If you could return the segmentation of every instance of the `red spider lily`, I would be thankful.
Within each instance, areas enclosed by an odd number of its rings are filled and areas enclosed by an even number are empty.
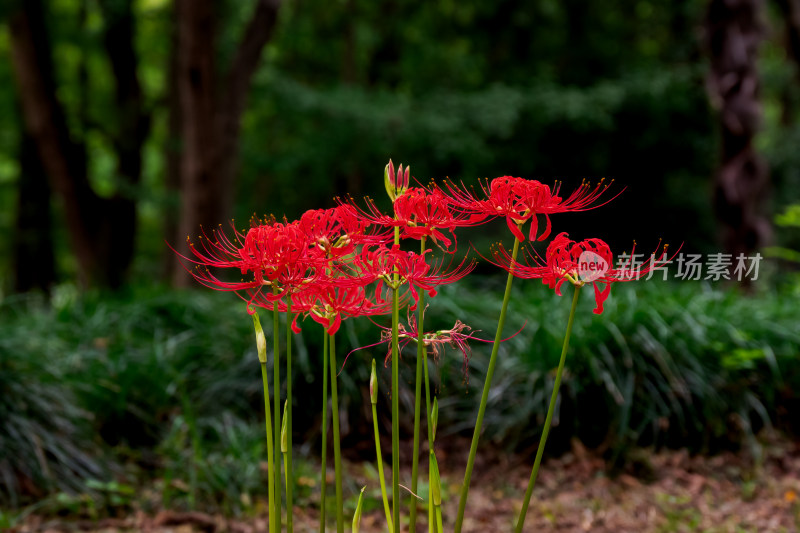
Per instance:
[[[475,224],[471,215],[460,210],[451,210],[451,199],[437,187],[426,188],[416,187],[408,189],[401,195],[396,198],[393,204],[394,212],[394,217],[382,213],[375,205],[371,199],[367,199],[367,211],[361,211],[361,217],[373,224],[385,227],[399,227],[401,231],[401,238],[419,239],[423,237],[430,238],[437,246],[440,242],[447,249],[454,242],[440,230],[448,230],[455,240],[454,229]]]
[[[660,255],[655,251],[648,262],[638,265],[633,264],[635,243],[630,255],[616,269],[612,268],[614,257],[608,245],[600,239],[588,239],[577,242],[569,239],[567,233],[561,233],[552,240],[547,249],[545,263],[530,253],[526,253],[529,263],[513,262],[509,253],[501,247],[495,251],[493,263],[510,272],[516,277],[527,279],[540,279],[560,296],[562,284],[567,281],[577,286],[593,283],[596,305],[594,313],[600,315],[603,311],[603,304],[609,295],[612,283],[637,280],[669,262],[667,258],[667,244],[662,248]]]
[[[363,247],[360,253],[354,256],[352,262],[346,265],[347,270],[343,271],[343,278],[336,281],[345,284],[366,285],[376,282],[376,292],[381,292],[384,286],[399,288],[404,285],[408,285],[413,303],[409,309],[415,309],[419,299],[418,290],[425,290],[431,297],[437,294],[436,287],[458,281],[474,269],[474,263],[465,258],[454,268],[450,269],[451,262],[438,261],[429,264],[424,256],[432,250],[427,250],[422,254],[401,250],[398,245],[391,246]]]
[[[313,251],[320,251],[325,258],[338,259],[353,253],[357,244],[377,244],[386,240],[388,235],[369,233],[370,221],[362,217],[354,207],[348,204],[342,204],[334,208],[313,210],[306,211],[301,217],[298,223],[299,230],[304,233],[309,245]]]
[[[491,344],[494,341],[476,337],[471,327],[457,319],[452,329],[434,331],[423,334],[423,344],[438,361],[443,346],[448,345],[462,352],[464,359],[464,368],[465,374],[471,353],[471,348],[468,343],[472,340]],[[405,327],[402,323],[398,324],[398,339],[399,353],[402,353],[402,349],[409,344],[418,342],[419,336],[415,315],[408,314],[408,327]],[[376,324],[381,330],[380,341],[372,344],[354,349],[348,355],[356,351],[388,343],[389,347],[385,359],[385,365],[391,360],[391,351],[392,329],[388,327]],[[504,342],[515,337],[524,329],[524,325],[515,333],[499,342]]]
[[[339,285],[320,283],[315,283],[302,290],[291,295],[292,311],[297,313],[292,324],[292,328],[295,333],[299,333],[300,329],[297,320],[302,315],[307,316],[324,326],[328,334],[335,334],[338,330],[343,319],[350,317],[379,315],[391,313],[391,301],[382,297],[377,291],[374,298],[370,301],[364,286],[352,285]],[[285,304],[282,304],[281,310],[285,310]]]
[[[246,262],[241,258],[239,251],[244,244],[246,236],[231,223],[233,230],[233,239],[231,240],[222,229],[221,225],[209,235],[201,227],[201,234],[198,238],[200,243],[199,247],[187,237],[187,241],[193,257],[188,257],[178,254],[183,259],[196,266],[192,269],[186,268],[200,283],[208,287],[221,290],[237,290],[259,285],[255,282],[243,282],[234,283],[224,282],[213,277],[208,270],[208,267],[219,268],[235,268],[241,270],[243,275],[247,269]]]
[[[240,295],[249,304],[262,305],[280,299],[290,291],[310,282],[317,277],[320,271],[318,258],[308,254],[308,241],[297,223],[277,223],[268,220],[266,223],[255,225],[245,233],[234,229],[234,237],[229,239],[222,230],[214,230],[212,239],[205,233],[201,234],[199,247],[190,242],[190,249],[194,257],[183,257],[188,261],[195,264],[192,274],[198,282],[212,289],[238,292],[242,291],[248,296]],[[252,278],[233,282],[221,279],[210,269],[237,269],[243,277],[249,273]]]
[[[559,196],[560,182],[552,188],[538,181],[508,176],[503,176],[493,180],[481,182],[483,198],[479,198],[473,191],[467,191],[462,184],[460,188],[450,182],[446,184],[453,203],[476,220],[483,220],[490,217],[505,217],[508,226],[513,235],[522,242],[526,239],[520,227],[529,220],[531,225],[528,235],[529,240],[545,240],[551,232],[551,223],[549,215],[557,213],[581,211],[593,208],[604,204],[592,205],[609,187],[601,180],[593,189],[587,182],[583,182],[580,187],[565,199]],[[539,229],[538,216],[543,214],[546,224],[544,231],[537,237]]]

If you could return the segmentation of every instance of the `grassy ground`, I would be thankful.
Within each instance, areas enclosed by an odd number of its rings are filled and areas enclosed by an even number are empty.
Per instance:
[[[205,513],[252,525],[263,512],[264,472],[263,400],[250,318],[233,295],[198,291],[175,292],[142,287],[120,295],[83,295],[59,289],[50,302],[19,298],[0,301],[0,529],[26,523],[27,517],[86,519],[91,527],[99,520],[153,520],[161,511]],[[641,450],[683,449],[713,457],[727,449],[741,449],[767,467],[755,435],[774,426],[797,435],[800,382],[800,342],[797,285],[746,296],[706,284],[643,284],[615,287],[602,316],[593,315],[590,294],[580,302],[555,424],[546,448],[551,457],[588,447],[614,471],[648,464],[637,489],[598,503],[600,469],[577,477],[581,504],[574,509],[555,499],[547,509],[548,527],[591,510],[593,531],[611,516],[640,516],[643,511],[629,503],[646,494],[645,508],[661,521],[643,522],[643,529],[694,522],[696,512],[682,503],[686,496],[649,486],[648,470],[662,476],[658,455],[641,458]],[[524,325],[522,332],[502,346],[484,426],[482,449],[495,451],[493,462],[480,458],[476,472],[487,472],[485,480],[473,482],[473,512],[508,522],[517,503],[511,488],[528,474],[527,458],[539,437],[564,329],[569,295],[559,298],[540,284],[516,284],[507,329],[509,335]],[[488,345],[475,343],[468,361],[456,350],[447,350],[431,367],[440,406],[439,439],[448,458],[440,457],[451,485],[457,484],[468,444],[488,357]],[[306,320],[302,336],[296,336],[295,403],[298,505],[313,519],[315,466],[301,460],[318,456],[320,394],[319,327]],[[383,359],[385,346],[353,353],[339,376],[342,402],[343,449],[352,463],[372,456],[370,415],[365,409],[370,358]],[[479,283],[444,288],[429,308],[433,328],[451,327],[456,318],[469,323],[484,337],[492,337],[502,282],[488,277]],[[409,438],[414,353],[401,357],[401,434]],[[375,343],[377,328],[368,321],[347,320],[339,336],[341,349]],[[743,469],[731,486],[752,487],[760,469]],[[388,436],[386,396],[378,408],[384,437]],[[622,477],[605,481],[609,494],[626,489]],[[719,501],[738,502],[728,490]],[[360,486],[354,477],[348,490],[353,495]],[[710,499],[709,510],[726,507]],[[774,508],[769,517],[790,516]],[[731,512],[745,511],[745,503],[734,505]],[[728,523],[716,516],[709,527]],[[382,391],[389,381],[383,368]]]
[[[526,522],[525,531],[549,532],[644,533],[702,532],[707,533],[745,533],[796,532],[800,527],[800,443],[783,440],[774,440],[765,446],[763,460],[756,464],[746,455],[729,452],[711,457],[691,456],[684,451],[654,453],[650,450],[636,450],[636,458],[626,471],[610,478],[603,459],[575,442],[572,451],[544,463]],[[21,533],[49,531],[89,531],[97,533],[114,533],[124,531],[150,531],[154,533],[189,533],[205,531],[258,532],[267,530],[266,502],[256,501],[251,516],[234,519],[223,515],[160,509],[147,512],[133,507],[126,516],[96,520],[31,516],[10,531]],[[463,532],[502,532],[511,530],[527,480],[530,458],[523,455],[500,455],[479,464],[474,477]],[[386,531],[372,463],[347,462],[352,496],[356,485],[368,485],[366,510],[360,526],[364,532]],[[446,503],[444,508],[445,528],[450,528],[456,511],[464,450],[451,449],[449,453],[442,453]],[[295,532],[318,532],[318,509],[309,498],[295,508]],[[417,531],[427,531],[426,513],[422,509]],[[315,502],[317,497],[314,477],[307,482]],[[329,521],[328,530],[335,530],[334,524]],[[351,513],[353,501],[347,500]]]

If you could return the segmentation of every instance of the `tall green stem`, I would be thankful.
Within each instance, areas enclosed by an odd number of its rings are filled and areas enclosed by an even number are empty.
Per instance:
[[[498,352],[502,337],[502,333],[505,321],[507,308],[509,303],[513,278],[513,267],[509,271],[495,338],[493,345],[475,427],[472,440],[464,479],[460,494],[458,513],[454,529],[454,533],[460,533],[462,526],[472,471],[474,464],[479,439],[482,427],[482,423],[487,403]],[[519,239],[515,238],[511,259],[512,266],[519,252],[520,243]]]
[[[418,486],[419,450],[420,432],[420,419],[423,354],[425,350],[424,345],[422,341],[424,333],[423,319],[424,313],[424,290],[420,290],[419,293],[417,326],[418,330],[417,355],[416,365],[415,388],[414,425],[412,463],[412,469],[411,492],[416,494]],[[411,497],[410,505],[409,533],[415,533],[416,527],[417,506],[418,506],[417,498]],[[424,255],[426,238],[424,236],[420,239],[421,247],[421,255]]]
[[[392,505],[393,531],[400,532],[400,526],[399,511],[400,505],[399,480],[399,360],[398,332],[399,316],[399,303],[398,292],[399,274],[396,270],[393,275],[394,286],[392,290],[392,327],[391,362],[392,372],[391,395],[392,423]],[[399,244],[399,226],[395,231],[395,244]]]
[[[266,341],[258,314],[255,311],[252,315],[256,337],[258,354],[262,376],[262,381],[265,410],[265,419],[267,446],[268,464],[268,490],[269,512],[269,533],[277,533],[277,510],[274,491],[275,479],[275,462],[273,444],[269,389],[267,366]]]
[[[328,393],[327,386],[329,378],[328,373],[328,337],[327,333],[323,328],[323,390],[322,413],[322,441],[321,445],[322,449],[320,483],[321,490],[320,499],[320,514],[319,533],[325,533],[326,512],[327,466],[327,430],[328,408]]]
[[[286,358],[287,402],[286,409],[287,447],[287,453],[285,463],[286,488],[287,492],[286,498],[287,502],[287,533],[293,533],[293,480],[292,447],[292,400],[293,402],[292,389],[293,378],[292,369],[292,335],[291,322],[292,324],[291,298],[287,298],[286,327]]]
[[[273,337],[274,341],[273,360],[273,415],[275,450],[280,450],[281,418],[280,385],[280,345],[278,332],[280,331],[278,302],[273,302]],[[282,523],[281,514],[281,505],[282,501],[281,494],[281,468],[280,461],[276,459],[275,466],[275,490],[278,520],[278,525],[280,528]],[[273,293],[278,293],[278,288],[273,285]]]
[[[373,358],[372,365],[372,371],[370,385],[371,405],[376,454],[377,465],[382,498],[389,532],[393,533],[392,517],[387,495],[384,472],[379,432],[377,413],[377,377],[375,367],[375,361]]]
[[[428,438],[429,456],[431,460],[435,459],[433,428],[431,417],[432,415],[432,410],[430,390],[428,362],[427,361],[427,348],[424,347],[422,353],[424,372],[425,391],[426,403],[426,415]],[[434,507],[431,500],[430,488],[432,485],[432,471],[429,460],[429,490],[428,509],[429,533],[435,533],[436,530],[434,520]],[[418,333],[418,345],[424,345],[424,335],[421,329]],[[444,533],[440,529],[438,533]]]
[[[567,352],[576,309],[580,291],[580,286],[576,284],[566,331],[560,359],[554,383],[553,391],[551,397],[541,439],[539,443],[534,463],[517,524],[515,529],[515,533],[520,533],[524,523],[531,496],[533,491],[546,442],[550,429],[560,385]]]
[[[339,421],[338,395],[337,388],[337,365],[336,361],[334,335],[329,335],[330,376],[331,380],[331,387],[333,431],[335,478],[336,508],[336,517],[337,533],[343,533],[344,529],[342,479],[341,453],[340,446]]]
[[[270,407],[269,400],[270,398],[269,393],[267,367],[266,362],[261,362],[261,367],[263,388],[265,404],[266,422],[267,456],[268,454],[268,490],[269,512],[269,529],[270,533],[276,533],[278,530],[278,507],[275,500],[275,464]]]

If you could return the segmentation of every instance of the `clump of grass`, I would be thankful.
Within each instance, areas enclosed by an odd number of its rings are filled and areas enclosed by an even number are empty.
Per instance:
[[[800,375],[800,334],[796,329],[796,299],[778,291],[749,297],[703,284],[647,282],[615,288],[600,321],[590,313],[578,313],[554,434],[554,449],[566,447],[573,436],[608,451],[615,460],[622,460],[632,445],[663,445],[709,451],[742,443],[754,445],[757,431],[778,421],[782,403],[796,401]],[[524,331],[504,345],[489,410],[493,415],[486,423],[486,431],[494,440],[512,448],[536,440],[546,411],[566,313],[564,302],[535,284],[526,284],[517,290],[512,301],[514,312],[507,329],[512,332],[527,321]],[[437,299],[452,308],[473,325],[482,321],[491,291],[482,291],[480,299],[464,298],[464,288],[458,288],[458,303],[448,286]],[[462,430],[459,421],[470,420],[471,398],[453,394],[441,404],[443,413],[451,411],[455,430]],[[485,358],[475,346],[469,367],[479,386]]]
[[[255,499],[263,473],[258,471],[263,411],[260,370],[245,305],[219,293],[138,287],[123,295],[79,294],[61,288],[49,305],[28,298],[0,301],[0,498],[3,505],[23,504],[27,495],[85,490],[87,480],[113,481],[114,463],[138,463],[141,474],[164,476],[163,496],[180,506],[205,505],[233,512],[248,513],[247,493]],[[796,291],[781,290],[748,297],[704,284],[648,282],[615,287],[600,321],[589,312],[591,298],[581,299],[587,312],[578,312],[548,452],[557,454],[575,436],[621,463],[634,445],[686,446],[698,451],[753,444],[761,427],[797,423],[791,409],[800,402],[800,335],[796,326]],[[513,293],[505,336],[526,327],[501,348],[484,426],[485,437],[507,449],[527,448],[537,441],[546,412],[569,305],[537,283],[519,283]],[[430,368],[440,407],[440,436],[470,432],[491,346],[474,342],[466,371],[460,351],[446,351]],[[382,345],[352,353],[339,376],[343,451],[356,442],[370,442],[372,431],[365,393],[373,357],[378,361],[378,378],[386,388],[390,372],[381,365],[387,349]],[[319,405],[301,398],[317,398],[322,362],[317,325],[307,320],[295,346],[294,406],[299,454],[313,452],[319,427]],[[426,329],[444,329],[460,318],[486,338],[501,302],[486,286],[503,280],[488,277],[443,288],[426,315]],[[342,353],[378,341],[377,328],[367,320],[346,321],[339,335]],[[413,413],[414,346],[401,356],[400,411]],[[411,414],[402,432],[411,435]]]
[[[40,334],[48,325],[40,321],[34,321],[29,325],[15,321],[13,316],[40,317],[37,303],[24,300],[16,300],[5,304],[1,311],[3,316],[0,320],[0,505],[14,507],[54,491],[76,492],[82,488],[84,480],[105,475],[107,469],[100,449],[91,437],[91,416],[81,408],[69,386],[65,382],[58,360],[60,343]]]

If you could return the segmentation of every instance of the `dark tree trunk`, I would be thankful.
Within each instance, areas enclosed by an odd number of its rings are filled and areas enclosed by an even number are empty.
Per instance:
[[[795,64],[797,76],[800,76],[800,2],[797,0],[777,0],[777,3],[784,17],[785,25],[785,46],[789,56]],[[781,121],[784,126],[790,126],[793,124],[795,112],[797,105],[796,97],[792,87],[785,87],[781,95],[782,107]]]
[[[182,135],[182,122],[181,101],[178,84],[179,75],[178,70],[178,20],[176,12],[173,8],[170,41],[170,54],[169,58],[167,100],[168,114],[168,129],[167,140],[164,147],[165,169],[165,183],[168,194],[167,200],[168,204],[163,216],[163,233],[173,245],[180,242],[178,230],[180,203]],[[164,281],[171,281],[174,269],[180,268],[176,254],[168,247],[164,248],[162,277]]]
[[[138,58],[134,49],[135,31],[131,0],[101,0],[100,5],[105,20],[104,33],[104,45],[115,80],[115,99],[117,110],[117,122],[111,137],[117,158],[117,173],[119,185],[115,194],[108,203],[113,208],[106,223],[111,231],[99,245],[107,251],[108,269],[121,271],[111,279],[114,286],[120,284],[133,259],[137,230],[137,218],[135,196],[142,177],[142,150],[150,130],[150,115],[145,106],[138,75]]]
[[[42,0],[27,0],[10,19],[12,54],[18,88],[27,130],[36,143],[39,153],[54,189],[63,199],[67,225],[79,266],[81,284],[87,285],[97,267],[97,259],[92,237],[96,231],[96,218],[99,211],[99,200],[90,188],[86,174],[86,154],[83,146],[74,142],[70,137],[63,109],[57,99],[50,48],[50,39],[45,27]]]
[[[708,49],[711,61],[709,84],[710,97],[719,114],[721,133],[721,162],[714,179],[714,205],[716,214],[723,228],[723,240],[726,251],[735,257],[741,254],[748,256],[767,242],[771,233],[771,226],[762,209],[769,185],[768,168],[755,151],[753,140],[760,126],[761,112],[757,66],[758,47],[764,35],[760,22],[761,0],[711,0],[706,19]]]
[[[122,185],[112,198],[101,198],[95,193],[88,180],[86,147],[71,137],[62,105],[58,99],[53,67],[50,38],[46,28],[42,0],[26,0],[11,18],[12,54],[26,128],[35,142],[52,187],[63,201],[67,227],[79,266],[79,282],[84,286],[120,287],[133,257],[136,210],[133,192],[141,176],[141,148],[148,131],[148,119],[143,110],[141,94],[136,73],[137,63],[133,48],[133,21],[129,0],[103,3],[108,26],[105,35],[106,47],[117,85],[116,100],[120,114],[113,140],[117,152],[119,181]]]
[[[20,293],[35,290],[41,290],[48,294],[56,278],[52,231],[52,224],[50,207],[51,193],[46,174],[41,162],[35,141],[24,129],[20,149],[20,178],[16,218],[16,231],[13,236],[14,278],[14,291]]]
[[[227,220],[231,213],[237,171],[240,124],[253,74],[258,64],[263,48],[272,36],[277,19],[279,0],[259,0],[227,72],[220,77],[215,60],[215,17],[213,0],[176,0],[178,36],[177,79],[180,117],[181,155],[179,164],[181,201],[178,234],[172,241],[180,254],[189,255],[186,237],[195,238],[202,229],[212,230]],[[189,284],[189,275],[177,262],[171,277],[177,287]]]

